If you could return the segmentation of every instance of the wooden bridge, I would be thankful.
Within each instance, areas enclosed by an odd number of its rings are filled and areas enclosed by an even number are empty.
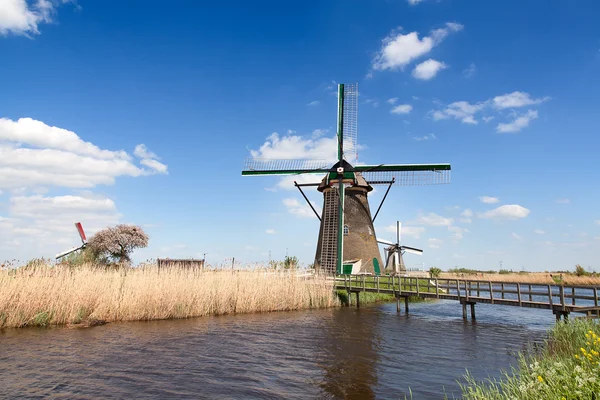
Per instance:
[[[475,319],[475,303],[484,303],[552,310],[558,321],[562,317],[566,320],[571,312],[582,313],[590,317],[600,317],[599,294],[600,286],[592,286],[484,281],[478,280],[425,278],[390,276],[343,275],[335,277],[335,289],[347,291],[350,303],[352,293],[356,293],[356,306],[360,306],[360,292],[385,293],[397,297],[397,311],[400,311],[401,298],[404,298],[405,312],[409,311],[408,298],[414,296],[424,299],[428,298],[460,301],[463,311],[463,318],[467,319],[467,306],[470,306],[471,319]]]

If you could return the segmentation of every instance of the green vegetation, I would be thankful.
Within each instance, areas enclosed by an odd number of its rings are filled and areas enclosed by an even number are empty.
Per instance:
[[[430,276],[433,278],[438,278],[440,275],[442,271],[441,269],[433,266],[429,269]]]
[[[550,332],[544,344],[539,348],[531,347],[528,351],[520,353],[517,366],[509,372],[504,371],[501,379],[491,379],[486,382],[476,382],[470,374],[465,375],[466,384],[461,384],[464,398],[473,400],[492,399],[565,399],[600,399],[600,325],[597,320],[577,319],[572,322],[557,324]]]

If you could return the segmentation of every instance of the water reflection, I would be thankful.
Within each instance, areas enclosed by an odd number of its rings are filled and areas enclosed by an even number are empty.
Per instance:
[[[345,312],[336,312],[328,322],[326,335],[322,337],[322,347],[323,358],[319,365],[324,370],[323,381],[320,387],[335,398],[358,399],[371,399],[375,397],[373,389],[377,384],[376,368],[377,364],[381,338],[378,330],[379,326],[378,322],[380,314],[372,308],[363,310],[350,309]]]

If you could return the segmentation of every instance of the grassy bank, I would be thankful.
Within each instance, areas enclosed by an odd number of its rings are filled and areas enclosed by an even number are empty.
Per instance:
[[[169,319],[238,313],[281,311],[329,307],[339,305],[339,301],[333,292],[331,283],[322,278],[301,279],[289,274],[259,271],[195,271],[184,269],[131,268],[116,270],[109,270],[91,265],[86,265],[74,269],[44,266],[33,269],[0,270],[0,328],[70,324],[92,324],[101,322]]]
[[[466,383],[462,385],[463,398],[472,400],[495,399],[529,399],[533,400],[544,399],[600,399],[600,325],[598,320],[578,319],[566,324],[562,323],[558,324],[551,330],[547,339],[541,348],[530,350],[519,355],[517,368],[505,373],[501,379],[484,382],[477,382],[470,376],[466,375]]]

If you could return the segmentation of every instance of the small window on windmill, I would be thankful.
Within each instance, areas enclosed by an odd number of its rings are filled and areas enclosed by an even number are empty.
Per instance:
[[[348,225],[344,225],[343,230],[343,232],[344,236],[348,236],[349,232],[349,228]]]

